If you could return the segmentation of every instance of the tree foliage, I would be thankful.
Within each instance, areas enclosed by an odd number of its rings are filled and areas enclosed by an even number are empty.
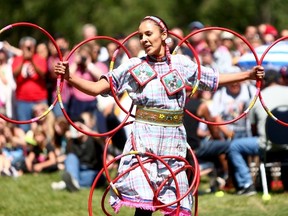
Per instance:
[[[288,5],[288,1],[284,0],[229,0],[225,1],[219,0],[160,0],[156,1],[138,0],[84,0],[80,1],[60,0],[55,1],[51,0],[43,0],[39,1],[31,0],[0,0],[1,4],[0,28],[12,23],[21,22],[30,22],[39,25],[53,35],[57,32],[64,34],[73,44],[81,41],[81,29],[84,23],[93,23],[97,26],[99,35],[105,35],[113,37],[122,34],[127,35],[137,30],[139,22],[145,15],[156,15],[162,17],[167,23],[169,27],[179,26],[187,33],[187,26],[191,21],[198,20],[209,26],[220,26],[233,29],[241,34],[247,25],[257,25],[263,23],[271,23],[280,30],[288,27],[286,26],[287,14],[286,9]],[[7,38],[15,43],[17,43],[21,35],[29,34],[38,38],[45,38],[38,32],[30,28],[16,28],[4,34],[0,35],[0,40]]]

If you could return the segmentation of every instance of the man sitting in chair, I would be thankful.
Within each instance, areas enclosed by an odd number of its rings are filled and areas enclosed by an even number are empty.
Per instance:
[[[268,115],[262,106],[261,102],[257,100],[254,106],[249,113],[250,118],[252,126],[252,131],[254,135],[254,139],[249,138],[249,142],[246,137],[237,139],[235,139],[231,142],[230,149],[228,156],[232,166],[234,170],[234,176],[239,188],[237,194],[250,196],[256,194],[255,186],[254,186],[251,173],[248,165],[246,161],[247,156],[261,156],[263,151],[264,152],[268,150],[272,147],[271,146],[267,146],[265,129],[265,125]],[[265,75],[263,86],[261,93],[263,100],[269,110],[272,110],[277,107],[282,106],[288,106],[288,97],[285,96],[288,95],[288,86],[281,85],[281,78],[280,73],[276,70],[269,69],[271,70],[266,70]],[[284,180],[285,177],[282,174],[282,180],[284,184],[284,189],[288,191],[288,179]]]

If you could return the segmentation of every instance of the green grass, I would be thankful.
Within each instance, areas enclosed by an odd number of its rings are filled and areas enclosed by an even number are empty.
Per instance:
[[[90,190],[85,188],[78,193],[70,193],[66,191],[52,191],[50,185],[52,181],[59,181],[60,176],[59,172],[52,174],[26,175],[16,179],[0,177],[0,216],[85,216],[89,215],[88,210],[88,201]],[[261,192],[257,196],[249,197],[241,197],[231,194],[225,194],[224,197],[218,198],[213,194],[199,196],[199,216],[221,216],[225,215],[232,216],[288,216],[288,195],[283,193],[279,194],[272,194],[272,198],[269,202],[264,203],[261,198]],[[106,215],[102,212],[101,205],[101,201],[103,190],[95,189],[93,196],[93,215],[98,216]],[[124,208],[119,211],[119,216],[133,216],[134,209]],[[106,204],[108,211],[113,215],[110,207]],[[159,216],[162,215],[158,212],[152,216]]]

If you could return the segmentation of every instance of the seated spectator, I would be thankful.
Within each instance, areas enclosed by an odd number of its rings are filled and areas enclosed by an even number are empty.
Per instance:
[[[2,152],[5,157],[10,161],[11,165],[17,169],[19,169],[20,165],[24,161],[25,157],[26,143],[24,138],[25,134],[23,130],[17,126],[11,123],[5,121],[4,119],[0,118],[0,135],[2,138],[3,145],[2,148]]]
[[[58,170],[56,157],[55,150],[53,146],[50,142],[48,142],[46,134],[44,130],[41,126],[38,126],[33,132],[33,138],[35,142],[31,147],[25,159],[25,161],[22,165],[21,170],[25,173],[30,173],[49,172],[53,172]]]
[[[0,176],[12,176],[17,177],[18,175],[18,174],[17,170],[13,167],[11,163],[11,159],[8,158],[3,152],[3,148],[7,142],[5,136],[2,134],[0,134]]]
[[[258,156],[261,150],[272,147],[270,146],[267,147],[265,142],[266,138],[265,131],[265,123],[267,116],[267,114],[258,100],[254,106],[251,110],[249,114],[252,126],[252,131],[258,136],[250,137],[244,137],[237,139],[235,139],[231,142],[229,154],[229,159],[233,168],[236,182],[238,186],[238,190],[237,194],[242,195],[252,195],[256,194],[255,186],[254,186],[250,170],[247,164],[246,159],[247,156]],[[269,110],[273,110],[272,109],[282,105],[288,105],[288,98],[279,96],[288,94],[288,87],[279,84],[280,73],[275,70],[267,70],[265,74],[264,83],[264,87],[261,92],[262,97],[267,104]],[[286,179],[283,179],[284,189],[288,191],[288,181],[286,175]]]
[[[46,136],[49,142],[50,142],[53,140],[54,134],[55,114],[51,111],[43,117],[38,120],[38,121],[31,123],[31,132],[33,132],[39,125],[42,127],[46,134]],[[33,115],[33,117],[38,117],[48,110],[48,105],[44,103],[38,103],[40,104],[35,104],[32,109]]]
[[[84,188],[91,187],[95,178],[99,172],[102,168],[103,144],[99,140],[78,131],[73,127],[71,126],[69,131],[67,131],[67,141],[68,139],[65,163],[65,170],[62,176],[62,180],[58,182],[52,182],[51,187],[55,190],[61,190],[66,189],[70,192],[74,192],[79,190],[80,188]],[[86,131],[92,130],[84,124],[84,120],[80,118],[79,120],[75,121],[76,125]],[[103,179],[104,182],[104,176]]]
[[[52,142],[53,146],[54,146],[57,159],[58,167],[59,170],[64,170],[65,168],[64,162],[66,158],[66,152],[67,140],[65,135],[66,133],[69,129],[69,124],[67,120],[64,116],[60,116],[55,120],[54,129],[54,136]]]
[[[216,166],[219,162],[220,157],[223,153],[225,156],[228,152],[230,143],[226,141],[221,139],[219,132],[218,127],[212,125],[208,125],[208,130],[205,130],[205,132],[200,128],[199,121],[185,113],[183,123],[187,133],[187,141],[188,143],[194,151],[197,158],[199,162],[202,173],[206,173],[207,169],[213,171]],[[199,92],[195,92],[191,98],[186,102],[185,108],[191,113],[195,115],[208,121],[214,121],[214,119],[211,115],[208,106],[206,102],[202,101],[199,95]],[[221,176],[222,179],[226,179],[228,175],[227,170],[223,169],[228,167],[225,164],[222,168],[222,173],[216,175]],[[215,185],[211,185],[211,190],[214,191],[216,190]],[[190,163],[193,163],[191,159],[189,154],[187,157]],[[212,176],[215,180],[216,176]],[[215,171],[214,173],[210,173],[215,175]]]

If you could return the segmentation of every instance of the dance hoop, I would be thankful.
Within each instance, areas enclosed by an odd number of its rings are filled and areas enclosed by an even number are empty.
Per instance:
[[[170,174],[166,180],[162,182],[159,188],[155,191],[151,188],[154,192],[156,196],[161,190],[170,178],[173,178],[176,188],[178,188],[178,184],[176,178],[176,174],[184,170],[190,170],[194,173],[194,177],[192,182],[187,192],[180,197],[179,190],[177,190],[177,199],[171,203],[155,205],[156,210],[170,206],[178,202],[177,209],[178,215],[180,210],[180,201],[190,193],[194,189],[191,196],[195,196],[196,202],[198,198],[197,191],[200,181],[200,171],[198,163],[195,155],[192,150],[190,146],[187,146],[189,151],[192,155],[195,162],[195,170],[188,162],[185,158],[181,157],[176,158],[182,161],[186,164],[186,165],[180,169],[173,172],[169,166],[164,160],[167,159],[175,158],[174,156],[165,156],[161,157],[149,152],[142,152],[135,150],[133,150],[125,154],[122,154],[117,156],[106,164],[105,158],[103,156],[103,161],[104,165],[102,169],[96,177],[90,190],[88,205],[89,216],[93,215],[92,205],[93,193],[98,181],[104,172],[109,183],[109,185],[106,189],[102,197],[101,205],[103,211],[106,215],[111,216],[108,212],[105,207],[105,200],[108,193],[111,188],[119,198],[122,199],[121,195],[118,191],[114,184],[116,181],[132,170],[133,170],[141,166],[142,172],[144,168],[143,165],[152,161],[158,160],[169,170]],[[108,170],[108,167],[115,162],[119,160],[123,157],[128,155],[136,155],[136,157],[140,155],[145,155],[150,158],[147,158],[144,162],[138,159],[139,163],[134,165],[124,172],[119,175],[113,180],[111,180]],[[198,211],[198,206],[195,206],[195,210],[196,216]],[[105,148],[104,153],[107,152],[107,143],[109,143],[108,139]],[[149,184],[149,178],[144,174],[146,179]],[[146,173],[145,169],[143,173]]]
[[[62,59],[62,55],[60,49],[57,44],[55,40],[46,30],[39,26],[35,24],[27,22],[18,22],[6,26],[0,30],[0,34],[1,34],[6,31],[15,27],[23,26],[26,27],[31,27],[40,31],[47,37],[49,38],[49,39],[53,44],[57,51],[58,56],[61,61]],[[57,102],[57,98],[55,98],[53,102],[48,108],[46,111],[45,111],[40,115],[31,119],[27,120],[20,121],[11,119],[2,114],[0,114],[0,118],[1,118],[11,123],[18,124],[28,124],[39,121],[39,120],[43,118],[53,109]],[[62,87],[62,86],[59,85],[59,92],[61,91]],[[60,76],[58,76],[58,79],[60,79]]]
[[[259,95],[262,81],[260,80],[256,80],[256,93],[250,102],[250,103],[245,111],[237,117],[231,120],[227,121],[217,122],[213,122],[205,120],[193,114],[189,111],[187,109],[183,110],[190,116],[201,122],[212,125],[224,125],[233,123],[243,117],[246,116],[251,109],[254,105]],[[261,65],[262,60],[261,62],[260,62],[254,49],[247,39],[238,33],[232,30],[226,28],[220,27],[206,27],[192,32],[185,37],[183,39],[179,44],[181,44],[189,38],[198,33],[211,30],[217,30],[226,31],[231,33],[235,36],[238,37],[249,47],[255,58],[256,65]]]
[[[131,38],[137,34],[138,34],[138,31],[135,31],[129,35],[122,41],[121,46],[117,46],[119,47],[114,51],[112,58],[110,62],[109,69],[110,73],[109,74],[109,81],[110,85],[111,93],[116,103],[122,111],[128,115],[128,112],[130,116],[135,117],[131,112],[132,112],[133,108],[133,103],[131,103],[130,110],[128,111],[122,106],[118,98],[114,89],[112,77],[112,73],[111,72],[114,68],[115,60],[118,54],[121,47],[124,47],[124,44]],[[129,59],[130,58],[132,57],[128,55]]]
[[[274,120],[278,123],[284,126],[288,126],[288,122],[285,122],[277,118],[267,106],[264,101],[263,97],[262,96],[260,91],[259,95],[259,99],[260,101],[262,106],[268,115]],[[262,55],[260,59],[260,63],[262,63],[266,55],[270,50],[273,47],[278,43],[284,40],[287,40],[288,38],[288,36],[283,36],[285,37],[282,37],[278,39],[268,46],[267,48]]]
[[[98,133],[91,131],[87,131],[77,126],[71,119],[67,113],[62,102],[62,98],[60,88],[61,85],[64,81],[63,77],[57,81],[57,93],[58,101],[60,105],[60,107],[64,115],[67,120],[74,128],[82,133],[91,136],[101,137],[108,136],[112,134],[113,134],[123,127],[130,115],[130,113],[127,113],[127,114],[122,123],[121,123],[116,127],[112,130],[102,133]],[[123,48],[123,49],[129,57],[130,56],[128,51],[126,47],[125,47],[117,40],[111,37],[107,36],[96,36],[87,39],[77,44],[70,52],[64,61],[68,61],[69,59],[76,50],[83,45],[91,41],[96,40],[109,40],[115,43],[119,46]]]

